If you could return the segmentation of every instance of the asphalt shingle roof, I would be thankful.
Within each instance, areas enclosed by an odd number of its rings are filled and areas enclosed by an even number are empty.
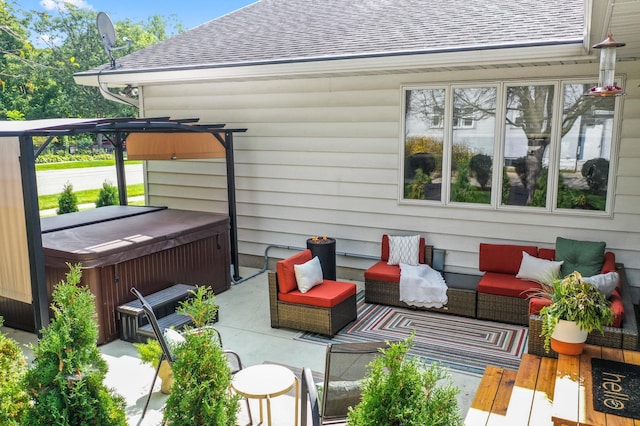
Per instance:
[[[584,0],[274,0],[261,0],[250,5],[157,44],[118,59],[123,69],[156,69],[182,67],[236,65],[244,64],[422,53],[434,51],[490,48],[513,45],[539,45],[559,43],[574,43],[582,40],[584,25]]]

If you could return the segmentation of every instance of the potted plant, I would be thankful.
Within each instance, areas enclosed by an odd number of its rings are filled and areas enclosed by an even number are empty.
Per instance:
[[[450,426],[463,425],[456,397],[460,390],[452,385],[447,371],[437,363],[426,365],[416,357],[408,356],[414,335],[405,340],[391,344],[378,355],[370,365],[370,370],[364,380],[361,401],[357,406],[348,410],[347,426],[390,425],[445,425]]]
[[[190,291],[193,297],[181,302],[176,312],[191,317],[194,324],[195,328],[188,331],[190,334],[214,323],[217,317],[218,307],[215,303],[215,297],[211,288],[207,286],[198,286],[195,291]],[[141,361],[150,364],[155,368],[158,368],[158,363],[162,350],[157,340],[153,339],[149,339],[144,343],[133,343],[138,351]],[[165,394],[170,394],[174,380],[171,365],[164,359],[157,376],[161,378],[161,392]]]
[[[217,336],[214,329],[210,327],[205,327],[194,333],[185,333],[186,341],[175,348],[176,359],[172,366],[174,374],[174,382],[171,394],[167,400],[164,417],[168,425],[179,426],[208,425],[231,426],[236,424],[237,418],[239,395],[229,392],[232,376],[227,358],[217,340]]]
[[[595,329],[604,334],[604,326],[609,325],[613,322],[614,316],[606,296],[594,286],[582,280],[580,273],[574,272],[564,278],[554,280],[551,285],[543,290],[541,296],[548,299],[552,302],[539,311],[542,318],[542,335],[544,339],[544,345],[547,352],[551,349],[559,353],[571,355],[578,355],[582,352],[588,333]]]
[[[147,339],[146,343],[134,343],[133,345],[138,351],[141,362],[150,364],[156,369],[158,366],[158,362],[162,353],[162,350],[157,340],[153,339]],[[170,365],[167,360],[163,360],[159,371],[158,372],[158,376],[161,380],[161,392],[164,394],[170,394],[173,381],[173,373]]]

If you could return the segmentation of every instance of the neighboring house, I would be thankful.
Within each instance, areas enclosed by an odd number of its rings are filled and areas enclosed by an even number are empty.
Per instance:
[[[270,244],[300,246],[313,234],[337,237],[337,252],[378,256],[381,234],[423,234],[434,247],[446,250],[445,271],[477,276],[479,242],[553,245],[556,237],[604,241],[626,267],[630,284],[640,287],[640,36],[640,2],[615,0],[504,0],[500,1],[424,0],[262,0],[158,44],[117,59],[119,67],[77,73],[77,83],[115,89],[129,85],[139,89],[140,116],[198,117],[205,123],[226,123],[228,127],[249,129],[235,138],[239,251],[245,261],[260,259]],[[225,162],[207,161],[146,162],[147,199],[149,204],[219,212],[226,212]],[[609,30],[628,46],[618,49],[617,79],[627,96],[595,100],[581,95],[598,81],[599,52],[589,47],[603,40]],[[478,176],[464,168],[477,153],[488,157],[489,178],[481,192]],[[339,255],[338,266],[362,269],[372,264],[370,259]],[[435,168],[426,177],[415,170],[426,162],[435,160]],[[282,258],[291,253],[279,248],[268,254]],[[581,172],[586,162],[589,180]]]

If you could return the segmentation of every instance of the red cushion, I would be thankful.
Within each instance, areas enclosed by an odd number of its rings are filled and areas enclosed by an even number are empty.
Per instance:
[[[479,251],[479,270],[485,272],[492,272],[515,275],[518,273],[522,259],[523,250],[532,256],[537,256],[538,250],[536,246],[506,245],[481,243]]]
[[[280,301],[298,304],[308,305],[329,308],[334,307],[348,298],[356,294],[356,285],[351,283],[342,282],[338,281],[324,280],[322,284],[315,286],[305,293],[301,293],[298,289],[287,293],[280,293],[278,297]]]
[[[613,252],[606,252],[604,255],[604,260],[603,265],[601,269],[601,273],[604,274],[610,272],[616,272],[615,255]]]
[[[624,306],[622,298],[618,290],[614,290],[612,294],[609,299],[611,303],[611,308],[615,317],[611,326],[614,327],[621,327],[624,317]]]
[[[520,298],[526,299],[531,294],[541,289],[541,285],[535,282],[516,278],[515,275],[497,273],[493,272],[486,272],[478,284],[478,292],[483,293],[497,295]]]
[[[539,315],[540,311],[542,307],[547,306],[551,304],[551,302],[549,299],[541,297],[532,297],[529,302],[529,314]]]
[[[387,262],[389,258],[389,251],[390,253],[388,235],[384,233],[382,237],[381,252],[381,260]],[[426,241],[424,237],[420,237],[419,244],[419,260],[418,258],[419,263],[424,264],[426,263],[425,258],[425,247]]]
[[[538,251],[538,255],[537,257],[542,259],[555,261],[555,249],[545,248],[539,248]]]
[[[364,272],[365,279],[379,281],[391,282],[395,282],[399,283],[400,279],[400,267],[397,265],[388,265],[386,261],[379,261]]]
[[[297,283],[295,275],[294,265],[303,264],[312,259],[311,251],[307,249],[288,258],[277,262],[276,269],[280,293],[288,293],[297,289]]]

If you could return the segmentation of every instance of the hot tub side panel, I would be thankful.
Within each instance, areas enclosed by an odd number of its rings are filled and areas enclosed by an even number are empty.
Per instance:
[[[119,325],[115,307],[135,299],[129,290],[134,287],[146,295],[166,288],[177,283],[212,286],[215,295],[230,288],[230,260],[228,231],[224,228],[218,234],[169,249],[136,258],[120,263],[93,268],[83,269],[82,284],[88,286],[95,296],[99,328],[99,345],[119,338]],[[46,267],[47,286],[50,296],[55,284],[65,277],[67,269],[62,268]]]

